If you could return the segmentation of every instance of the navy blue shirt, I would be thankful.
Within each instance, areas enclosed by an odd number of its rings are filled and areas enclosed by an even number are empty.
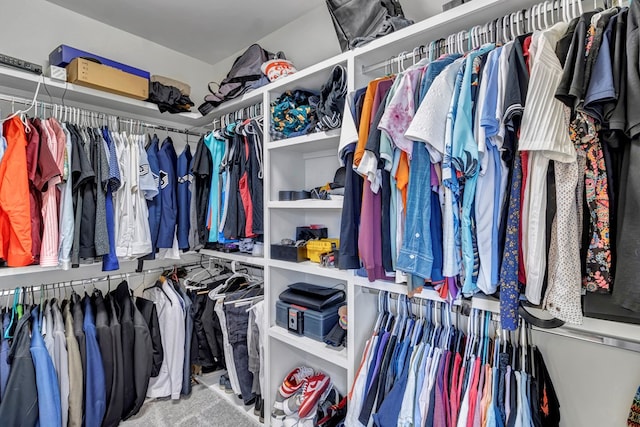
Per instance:
[[[147,204],[149,213],[149,217],[148,217],[150,229],[152,247],[152,251],[148,258],[150,259],[154,259],[157,248],[158,237],[160,225],[161,211],[161,199],[162,195],[160,191],[160,183],[159,178],[160,170],[158,157],[159,149],[159,142],[158,137],[154,135],[149,146],[146,151],[147,153],[150,169],[158,190],[158,194],[151,200],[147,200]]]
[[[113,271],[119,269],[119,263],[116,254],[114,215],[113,192],[120,188],[121,180],[116,153],[115,145],[111,138],[108,127],[102,127],[102,134],[109,150],[108,156],[109,160],[109,177],[106,188],[106,198],[105,202],[106,208],[106,219],[107,233],[109,241],[109,252],[103,258],[102,271]]]
[[[177,156],[171,138],[167,137],[162,144],[158,153],[159,173],[161,201],[161,214],[157,245],[158,248],[172,248],[173,242],[176,230],[178,212],[177,195],[177,176],[176,172]]]
[[[189,250],[190,211],[191,199],[191,188],[192,176],[190,172],[190,168],[192,157],[190,147],[188,144],[177,159],[177,193],[178,209],[177,236],[179,249],[184,250]]]

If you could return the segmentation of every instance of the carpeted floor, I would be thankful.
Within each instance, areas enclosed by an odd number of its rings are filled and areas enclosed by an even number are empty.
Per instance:
[[[194,385],[192,393],[189,397],[184,397],[177,401],[165,400],[158,400],[146,402],[143,406],[138,415],[122,423],[124,427],[175,427],[179,426],[188,427],[206,427],[210,426],[221,427],[253,427],[261,425],[229,400],[217,392],[204,385]]]

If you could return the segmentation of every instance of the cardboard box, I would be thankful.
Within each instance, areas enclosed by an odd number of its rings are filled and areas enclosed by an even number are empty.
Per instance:
[[[150,78],[150,73],[146,71],[124,64],[84,51],[65,45],[60,45],[49,54],[49,61],[50,65],[65,67],[69,64],[76,58],[91,58],[96,60],[100,63],[149,80]]]
[[[67,66],[68,82],[129,97],[144,101],[148,98],[149,84],[148,80],[138,76],[124,72],[115,68],[93,62],[89,60],[80,58],[76,58]]]

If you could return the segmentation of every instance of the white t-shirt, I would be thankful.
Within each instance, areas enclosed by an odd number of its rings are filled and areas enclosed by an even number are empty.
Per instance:
[[[546,229],[547,173],[550,159],[561,162],[573,162],[576,158],[576,151],[569,137],[568,128],[565,117],[563,104],[555,98],[555,91],[562,77],[562,68],[555,52],[555,47],[569,25],[563,22],[555,25],[547,31],[534,33],[530,49],[531,57],[531,72],[527,95],[527,104],[523,116],[519,146],[519,151],[529,151],[529,163],[527,181],[523,197],[522,225],[523,235],[522,249],[527,281],[526,292],[527,299],[534,304],[540,303],[546,265]]]
[[[431,86],[417,110],[410,125],[405,133],[405,137],[412,140],[425,142],[428,151],[432,162],[437,163],[442,161],[443,155],[445,148],[445,138],[447,119],[449,108],[454,91],[454,87],[459,68],[464,64],[465,58],[460,58],[448,65],[434,80]]]
[[[149,194],[157,194],[158,190],[151,173],[146,152],[144,149],[144,135],[130,137],[130,150],[132,159],[130,167],[132,198],[132,208],[134,219],[134,226],[132,232],[132,238],[129,250],[129,256],[135,258],[149,254],[152,250],[151,237],[148,216],[148,206],[146,200]]]

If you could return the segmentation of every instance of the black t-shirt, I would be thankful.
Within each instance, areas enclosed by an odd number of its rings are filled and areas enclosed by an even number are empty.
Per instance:
[[[196,193],[191,196],[196,198],[197,228],[198,236],[198,240],[201,245],[207,245],[209,232],[207,228],[207,211],[211,185],[212,163],[212,157],[210,152],[204,142],[204,136],[202,136],[198,142],[192,163],[192,171],[195,181]]]
[[[618,8],[612,8],[605,11],[601,12],[601,16],[596,23],[594,37],[591,48],[586,59],[586,65],[582,91],[583,97],[587,95],[587,91],[590,83],[593,67],[599,54],[604,34],[604,31],[612,17],[618,14]]]
[[[517,150],[517,140],[516,136],[520,126],[520,121],[525,105],[529,80],[529,74],[524,55],[523,45],[525,41],[531,35],[523,35],[516,38],[508,60],[508,78],[505,88],[504,111],[503,115],[507,131],[503,146],[504,150],[502,157],[505,162],[510,165]]]
[[[628,9],[626,8],[616,16],[615,26],[612,31],[610,46],[610,50],[613,80],[615,89],[616,99],[604,105],[604,121],[608,124],[608,128],[612,131],[624,131],[626,123],[627,95],[627,83],[626,79],[627,67],[626,46]],[[613,147],[617,148],[623,146],[626,142],[626,137],[620,139],[620,132],[614,132],[611,136],[606,138],[607,142]]]
[[[83,149],[87,152],[91,168],[94,172],[94,179],[88,180],[82,188],[83,194],[82,213],[80,227],[80,231],[79,254],[80,258],[89,259],[95,258],[96,254],[95,245],[96,200],[96,177],[100,175],[96,172],[94,157],[95,146],[93,143],[91,133],[89,136],[90,140],[85,140],[82,133],[78,129],[78,132]]]
[[[240,178],[244,172],[244,147],[240,136],[234,133],[233,135],[228,135],[230,146],[234,153],[229,157],[228,170],[229,171],[228,178],[228,192],[225,194],[228,199],[226,218],[224,229],[223,228],[224,237],[228,239],[236,239],[244,236],[246,219],[245,213],[241,196],[239,189],[239,182]]]
[[[578,19],[569,49],[564,62],[559,55],[562,64],[563,62],[563,75],[560,83],[556,91],[556,98],[574,110],[580,102],[584,99],[585,91],[585,72],[586,68],[585,45],[587,37],[587,31],[589,27],[591,18],[597,11],[592,11],[584,14]]]

